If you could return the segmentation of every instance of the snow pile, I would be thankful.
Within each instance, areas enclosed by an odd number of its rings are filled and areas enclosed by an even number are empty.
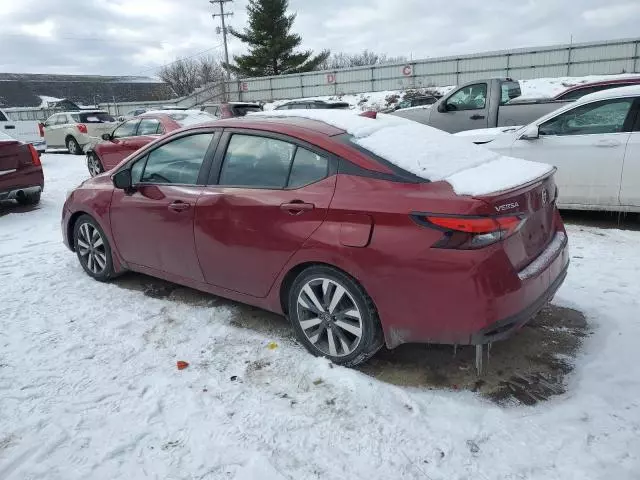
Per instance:
[[[567,279],[553,303],[583,310],[594,333],[586,337],[566,394],[532,407],[500,408],[475,394],[437,388],[397,386],[313,357],[291,339],[287,320],[206,295],[196,295],[185,289],[161,300],[125,286],[145,279],[131,274],[106,284],[91,280],[61,241],[59,217],[67,192],[89,176],[83,157],[47,153],[41,157],[47,183],[40,207],[26,211],[17,207],[0,210],[0,473],[2,480],[172,479],[233,480],[333,479],[482,480],[637,480],[640,461],[640,365],[637,360],[637,339],[640,335],[639,232],[571,225],[567,228],[573,256]],[[176,360],[189,360],[189,368],[177,371]],[[278,349],[267,348],[274,340]]]
[[[43,95],[39,95],[40,100],[41,98],[41,103],[39,107],[37,108],[48,108],[50,104],[54,104],[63,100],[59,98],[48,96]]]
[[[399,117],[381,114],[375,119],[357,115],[350,111],[328,110],[279,110],[268,112],[259,112],[251,115],[273,117],[300,117],[324,122],[351,134],[353,142],[407,171],[427,180],[434,181],[444,180],[451,184],[458,195],[483,195],[509,189],[536,179],[553,170],[550,165],[503,156],[443,131]]]

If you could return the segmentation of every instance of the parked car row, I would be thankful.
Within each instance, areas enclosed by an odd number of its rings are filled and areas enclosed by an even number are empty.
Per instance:
[[[533,99],[522,99],[520,83],[509,78],[498,78],[471,82],[454,89],[431,106],[397,110],[394,114],[452,133],[469,130],[496,127],[522,125],[527,124],[589,93],[632,85],[640,85],[640,77],[631,77],[627,79],[620,79],[584,84],[573,87],[553,98]]]
[[[559,204],[561,208],[578,209],[640,212],[640,85],[601,91],[584,96],[577,101],[546,115],[523,127],[508,129],[474,130],[457,134],[495,151],[515,157],[552,164],[558,168],[556,180],[560,190]]]

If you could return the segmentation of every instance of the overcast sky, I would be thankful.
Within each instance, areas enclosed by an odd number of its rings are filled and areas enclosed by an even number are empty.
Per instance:
[[[486,0],[475,2],[462,0],[290,0],[290,9],[298,14],[294,30],[302,35],[304,48],[352,52],[368,49],[393,56],[420,58],[469,53],[506,48],[568,43],[572,34],[575,42],[640,36],[640,0]],[[211,18],[214,7],[206,0],[0,0],[0,72],[130,75],[154,75],[159,65],[209,49],[211,54],[222,55],[222,36],[214,33],[219,21]],[[235,0],[225,5],[235,13],[228,22],[240,30],[246,23],[246,0]],[[231,53],[242,53],[243,45],[232,40]]]

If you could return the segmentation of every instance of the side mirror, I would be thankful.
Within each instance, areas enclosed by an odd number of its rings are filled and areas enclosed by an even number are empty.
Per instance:
[[[102,139],[108,141],[112,139],[111,134],[107,133],[103,133],[101,137]]]
[[[539,139],[540,135],[539,131],[539,127],[536,125],[532,125],[528,127],[527,127],[523,133],[520,137],[520,139],[525,140],[532,140]]]
[[[441,113],[446,113],[446,106],[445,102],[441,102],[438,104],[437,111]]]
[[[125,117],[124,116],[120,116],[116,119],[119,119],[117,120],[121,122],[125,121]]]
[[[121,189],[127,191],[131,190],[132,186],[131,169],[126,169],[122,170],[113,175],[112,180],[115,188]]]

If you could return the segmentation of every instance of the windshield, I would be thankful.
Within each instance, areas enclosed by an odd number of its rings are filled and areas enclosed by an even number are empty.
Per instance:
[[[84,123],[103,123],[116,122],[115,118],[109,114],[105,112],[91,112],[87,113],[72,114],[73,121]]]
[[[218,119],[216,117],[206,112],[178,112],[169,114],[170,119],[171,118],[183,127],[213,121]]]

